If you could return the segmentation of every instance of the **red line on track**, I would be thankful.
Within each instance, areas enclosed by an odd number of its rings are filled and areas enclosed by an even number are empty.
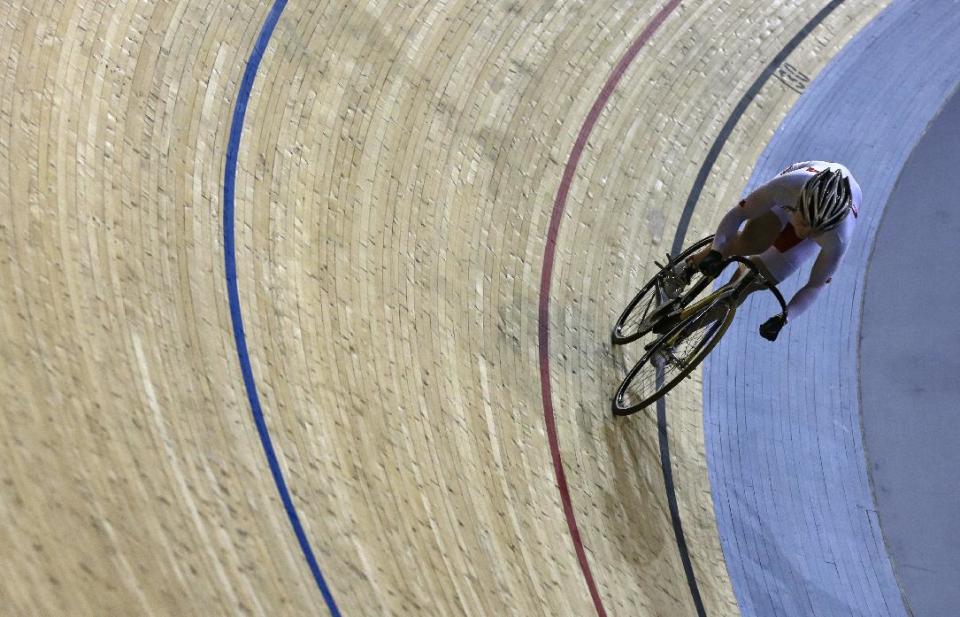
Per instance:
[[[590,110],[582,126],[567,162],[553,208],[546,241],[539,299],[539,323],[538,327],[540,372],[545,424],[558,487],[564,512],[579,563],[599,617],[606,617],[606,613],[592,574],[578,528],[567,482],[565,476],[556,428],[550,381],[549,344],[549,312],[551,284],[558,234],[571,183],[590,134],[607,102],[627,69],[642,48],[679,4],[681,0],[671,0],[657,14],[633,43],[614,69]]]

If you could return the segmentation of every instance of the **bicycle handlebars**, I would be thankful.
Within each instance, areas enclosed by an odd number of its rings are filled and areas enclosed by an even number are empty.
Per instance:
[[[759,278],[760,282],[772,292],[783,309],[781,315],[783,319],[787,319],[787,305],[782,295],[774,283],[768,280],[750,260],[740,256],[732,256],[723,261],[724,267],[730,263],[735,262],[743,264]]]

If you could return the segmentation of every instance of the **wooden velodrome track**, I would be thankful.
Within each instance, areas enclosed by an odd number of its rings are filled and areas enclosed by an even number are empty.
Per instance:
[[[753,162],[803,87],[887,2],[862,0],[779,2],[361,2],[39,1],[0,2],[0,423],[0,613],[7,615],[737,615],[717,534],[704,455],[699,376],[667,399],[668,430],[653,411],[614,421],[608,397],[637,350],[611,351],[607,332],[623,303],[671,247],[683,208],[725,120],[747,99],[704,184],[685,235],[688,241],[711,232],[723,211],[738,198]],[[799,37],[786,58],[777,57],[792,38]]]

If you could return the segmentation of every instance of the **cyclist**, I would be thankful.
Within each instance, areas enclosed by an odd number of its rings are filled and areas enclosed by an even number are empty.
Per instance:
[[[754,191],[726,214],[719,225],[713,243],[687,259],[687,278],[691,277],[693,266],[707,276],[716,277],[721,273],[723,260],[732,255],[745,256],[753,262],[764,276],[777,284],[798,269],[803,263],[817,254],[807,284],[797,291],[787,305],[788,320],[793,321],[811,305],[830,281],[849,245],[862,199],[861,189],[848,169],[840,164],[822,161],[805,161],[791,165],[765,184]],[[759,333],[768,340],[774,341],[786,322],[778,314],[760,326]],[[750,285],[741,298],[741,303],[751,292],[764,288],[758,284]],[[747,268],[741,265],[731,282],[746,274]]]

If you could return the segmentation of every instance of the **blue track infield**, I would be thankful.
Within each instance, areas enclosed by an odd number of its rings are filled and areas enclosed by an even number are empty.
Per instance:
[[[836,160],[849,166],[864,190],[864,201],[853,243],[826,293],[810,311],[788,327],[774,345],[759,338],[757,326],[778,310],[769,294],[757,294],[743,306],[727,336],[707,362],[704,377],[704,415],[709,468],[721,541],[734,589],[744,617],[784,615],[905,616],[907,612],[883,541],[865,464],[859,392],[859,342],[864,280],[876,230],[898,175],[922,133],[960,77],[960,10],[953,0],[896,1],[853,40],[807,89],[761,156],[747,190],[757,186],[791,162],[814,159]],[[788,297],[806,281],[810,264],[780,287]]]
[[[960,178],[956,171],[960,158],[960,94],[957,90],[932,122],[904,167],[885,209],[865,283],[860,355],[864,440],[880,523],[898,581],[915,617],[956,616],[960,602],[960,538],[955,531],[957,514],[960,510],[960,449],[960,424],[956,415],[960,394],[960,356],[955,352],[960,333],[960,314],[957,310],[960,288],[954,260],[948,258],[960,233],[960,212],[956,207]]]

